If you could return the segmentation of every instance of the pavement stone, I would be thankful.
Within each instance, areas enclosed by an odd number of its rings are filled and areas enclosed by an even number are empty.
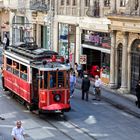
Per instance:
[[[102,99],[103,99],[107,102],[120,109],[123,110],[128,113],[133,115],[139,118],[140,118],[140,110],[137,106],[136,108],[135,102],[136,100],[136,96],[131,94],[126,93],[122,93],[115,89],[110,89],[107,85],[103,85],[101,91],[102,95],[101,93]],[[76,88],[79,89],[81,89],[81,84],[82,80],[81,78],[77,78]],[[93,81],[91,81],[91,84],[89,92],[94,95],[93,88]]]

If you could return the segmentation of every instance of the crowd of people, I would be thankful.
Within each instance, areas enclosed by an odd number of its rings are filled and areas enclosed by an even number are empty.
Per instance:
[[[70,97],[72,98],[74,94],[74,91],[76,83],[76,79],[78,78],[82,78],[81,89],[82,90],[81,97],[82,100],[86,99],[86,101],[88,101],[89,91],[91,84],[89,74],[87,72],[83,72],[82,68],[80,64],[75,63],[75,65],[74,69],[72,68],[71,67],[70,74]],[[101,88],[102,82],[98,75],[96,75],[93,79],[93,83],[94,83],[92,88],[95,89],[95,98],[92,100],[95,100],[100,101],[101,99]]]

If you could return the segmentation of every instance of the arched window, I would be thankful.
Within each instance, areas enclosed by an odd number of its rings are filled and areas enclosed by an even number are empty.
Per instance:
[[[126,0],[120,0],[120,7],[125,7],[126,5]]]
[[[137,10],[139,6],[139,1],[137,0],[135,0],[135,10]]]
[[[85,0],[85,6],[88,7],[90,6],[90,0]]]
[[[66,6],[70,5],[70,0],[67,0],[66,4],[68,5]]]
[[[61,4],[60,2],[61,6],[64,5],[64,0],[61,0]]]
[[[110,0],[104,0],[104,5],[105,7],[109,7],[110,5]]]
[[[73,1],[72,5],[75,6],[76,4],[76,0],[73,0]]]

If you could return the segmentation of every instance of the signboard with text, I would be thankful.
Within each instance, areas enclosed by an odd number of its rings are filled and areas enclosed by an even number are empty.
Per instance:
[[[80,58],[80,64],[86,64],[87,62],[87,55],[81,55]]]

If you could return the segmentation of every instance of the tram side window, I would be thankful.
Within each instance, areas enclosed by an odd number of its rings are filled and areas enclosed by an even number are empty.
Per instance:
[[[44,73],[43,70],[42,72],[41,70],[39,75],[38,72],[36,76],[39,77],[35,79],[39,79],[40,87],[42,90],[44,87],[44,79],[40,77],[42,77]]]
[[[14,74],[18,76],[19,76],[19,63],[18,63],[14,61],[13,61],[12,65],[13,71]]]
[[[26,81],[27,81],[28,77],[27,79],[27,66],[25,66],[21,64],[20,67],[20,78],[21,78]]]
[[[48,88],[48,72],[46,72],[48,71],[44,72],[44,88]]]
[[[66,74],[66,87],[69,87],[69,82],[70,84],[69,80],[70,81],[69,71],[67,71]]]
[[[64,87],[64,72],[58,72],[58,88]]]
[[[50,77],[49,82],[50,84],[50,88],[56,87],[56,72],[50,72]]]
[[[12,72],[12,60],[8,58],[6,60],[7,64],[6,65],[6,70]]]

